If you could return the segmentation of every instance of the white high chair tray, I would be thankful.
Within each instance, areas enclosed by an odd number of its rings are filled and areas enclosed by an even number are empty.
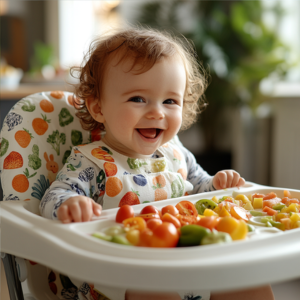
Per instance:
[[[31,260],[54,269],[73,278],[100,285],[124,288],[131,288],[145,290],[182,290],[201,289],[218,290],[235,289],[272,283],[300,277],[300,228],[284,232],[261,227],[256,234],[242,241],[235,241],[231,243],[181,248],[162,249],[125,246],[100,240],[89,235],[94,232],[115,224],[114,219],[118,208],[103,211],[101,217],[94,221],[83,223],[62,224],[56,221],[45,219],[29,211],[29,203],[25,201],[7,201],[1,203],[1,251]],[[194,203],[200,199],[243,194],[276,192],[279,197],[283,197],[283,188],[277,188],[253,184],[248,182],[245,187],[239,189],[234,188],[184,197]],[[184,199],[178,198],[154,203],[156,207],[161,208],[169,204],[175,204]],[[134,206],[134,211],[138,214],[148,203]],[[300,198],[300,190],[289,190],[293,197]]]

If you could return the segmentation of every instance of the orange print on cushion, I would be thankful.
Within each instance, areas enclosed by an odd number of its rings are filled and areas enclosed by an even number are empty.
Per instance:
[[[29,187],[29,182],[27,178],[24,174],[19,174],[15,176],[12,181],[12,186],[14,190],[20,193],[26,192]]]
[[[3,168],[6,169],[17,169],[22,167],[23,165],[23,159],[20,153],[16,152],[17,151],[13,151],[4,159]]]
[[[40,106],[43,111],[47,113],[53,112],[54,110],[54,105],[49,101],[45,99],[44,98],[41,102],[40,100]]]
[[[35,118],[32,122],[32,126],[34,130],[38,135],[42,135],[47,131],[48,127],[48,123],[52,122],[48,119],[47,119],[46,115],[42,115],[42,118]]]
[[[64,96],[64,92],[62,91],[54,91],[50,93],[51,96],[56,99],[62,99]]]
[[[175,149],[173,149],[173,154],[175,158],[176,159],[180,161],[182,160],[182,158],[179,152]]]
[[[106,162],[104,164],[104,168],[106,176],[108,177],[113,176],[117,174],[117,167],[114,163]]]
[[[23,193],[27,191],[29,187],[29,181],[28,179],[36,175],[37,172],[33,173],[35,174],[30,175],[28,170],[26,167],[24,174],[19,174],[14,177],[12,181],[12,186],[14,190],[20,193]]]
[[[124,205],[133,205],[140,204],[140,200],[139,200],[138,196],[140,196],[138,192],[133,190],[128,192],[122,197],[122,198],[119,203],[119,207],[123,206]]]
[[[168,148],[168,143],[164,144],[163,143],[162,147],[167,148]]]
[[[123,189],[123,185],[120,179],[116,177],[109,177],[106,182],[106,188],[105,186],[106,192],[106,194],[110,197],[114,197],[118,195],[122,190]]]
[[[34,137],[31,134],[27,129],[23,128],[25,130],[20,130],[15,133],[15,139],[17,142],[22,148],[26,148],[29,144],[31,140]]]
[[[185,181],[187,177],[187,170],[183,168],[180,169],[176,172],[180,174],[181,174],[182,177]]]
[[[114,160],[110,155],[109,156],[107,152],[99,148],[94,148],[93,150],[92,148],[91,154],[98,159],[103,160],[110,162],[114,162]]]

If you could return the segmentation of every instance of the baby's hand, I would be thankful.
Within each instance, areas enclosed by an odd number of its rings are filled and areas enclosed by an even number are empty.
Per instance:
[[[219,189],[223,189],[233,187],[239,187],[244,185],[246,183],[245,182],[244,178],[240,177],[240,174],[233,170],[225,170],[217,172],[213,179],[213,185],[217,190]]]
[[[84,196],[76,196],[70,198],[63,203],[59,208],[57,212],[58,219],[64,223],[77,222],[84,222],[92,220],[93,214],[100,217],[102,207],[92,199],[88,197]]]

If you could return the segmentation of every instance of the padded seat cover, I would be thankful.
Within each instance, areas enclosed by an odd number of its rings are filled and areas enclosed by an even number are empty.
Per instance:
[[[76,111],[73,105],[73,94],[68,92],[56,91],[33,94],[24,98],[14,105],[4,120],[0,138],[0,172],[4,198],[3,200],[31,200],[38,205],[44,193],[49,186],[55,179],[58,172],[62,167],[70,153],[72,147],[77,145],[92,142],[90,141],[100,140],[100,131],[91,133],[82,129],[79,119],[75,115]]]

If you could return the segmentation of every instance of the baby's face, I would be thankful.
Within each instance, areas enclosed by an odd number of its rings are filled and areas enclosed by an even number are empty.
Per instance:
[[[151,69],[144,73],[136,75],[137,65],[132,72],[128,72],[131,66],[130,61],[125,61],[117,65],[114,59],[108,64],[103,84],[103,93],[100,101],[101,113],[97,120],[105,124],[106,134],[104,140],[108,145],[118,152],[130,157],[139,158],[152,155],[156,149],[167,142],[178,133],[182,120],[183,99],[186,85],[186,74],[184,66],[182,62],[179,58],[164,59],[154,65]]]

